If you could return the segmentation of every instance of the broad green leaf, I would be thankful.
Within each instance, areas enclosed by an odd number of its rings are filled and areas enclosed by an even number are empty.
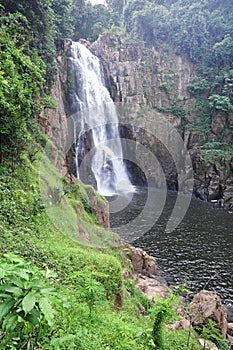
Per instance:
[[[68,307],[69,304],[68,303],[66,299],[64,298],[59,297],[59,298],[55,295],[49,295],[49,299],[52,303],[53,304],[59,307]]]
[[[9,299],[9,294],[7,293],[1,293],[0,291],[0,300],[4,301],[2,300],[4,299]]]
[[[17,270],[16,272],[17,276],[24,280],[29,281],[31,272],[28,270]]]
[[[49,325],[50,326],[54,325],[53,324],[54,315],[54,311],[48,298],[44,297],[39,300],[39,304],[41,311],[44,315],[45,318]]]
[[[30,285],[31,288],[36,289],[41,289],[44,285],[44,283],[40,280],[38,278],[34,278],[36,279],[31,280],[29,285]]]
[[[14,276],[12,277],[11,278],[11,282],[16,286],[22,289],[24,288],[24,285],[21,279],[18,278]]]
[[[13,331],[17,325],[18,321],[18,315],[14,314],[8,314],[5,318],[3,324],[3,328],[7,330],[5,331]]]
[[[4,278],[5,276],[5,270],[0,267],[0,279]]]
[[[13,305],[14,305],[15,301],[11,301],[13,300],[9,301],[6,301],[0,304],[0,321],[2,320],[5,315],[9,312]]]
[[[25,261],[20,257],[19,256],[14,254],[15,253],[6,253],[5,252],[4,257],[11,262],[20,263],[18,264],[25,265]]]
[[[56,289],[54,288],[43,288],[45,289],[41,289],[40,293],[41,291],[41,294],[47,295],[45,294],[57,294],[56,291]]]
[[[35,293],[33,292],[28,293],[23,299],[22,302],[22,308],[26,315],[28,313],[34,308],[36,300],[35,295]]]
[[[19,288],[12,285],[4,284],[0,286],[0,291],[6,292],[14,294],[18,296],[22,294],[22,289]]]
[[[25,321],[26,320],[32,324],[32,325],[36,326],[40,324],[41,315],[38,310],[34,309],[25,317]]]

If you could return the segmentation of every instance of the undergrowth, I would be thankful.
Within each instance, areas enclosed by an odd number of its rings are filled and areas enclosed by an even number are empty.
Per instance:
[[[73,185],[61,178],[62,185],[56,194],[49,192],[53,179],[48,180],[52,173],[57,171],[53,168],[42,174],[46,185],[48,203],[44,200],[39,181],[39,171],[40,159],[38,153],[38,158],[32,165],[26,157],[23,161],[24,166],[19,168],[13,173],[9,173],[6,168],[1,167],[0,184],[0,223],[1,237],[0,254],[2,258],[0,262],[0,350],[7,349],[89,350],[93,349],[136,350],[159,349],[156,345],[155,328],[156,314],[158,310],[146,296],[136,289],[133,281],[123,281],[121,247],[118,240],[116,245],[112,246],[113,234],[104,230],[98,224],[92,210],[88,208],[90,198],[94,195],[93,189],[78,182]],[[186,349],[188,332],[169,331],[165,328],[162,336],[164,349],[169,350]],[[54,219],[47,210],[52,207],[62,219],[68,216],[68,211],[72,210],[71,219],[76,221],[68,228],[77,231],[76,236],[63,231],[63,227],[54,224]],[[79,241],[80,219],[89,236],[89,241]],[[197,350],[201,348],[193,338],[190,343],[190,349]],[[104,205],[104,200],[98,196],[97,205]],[[66,206],[64,217],[62,213],[63,207],[59,206],[62,202]],[[101,247],[97,247],[102,238],[105,242]]]

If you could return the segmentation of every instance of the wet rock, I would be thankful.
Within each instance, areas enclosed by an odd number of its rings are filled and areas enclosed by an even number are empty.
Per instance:
[[[161,119],[167,120],[178,132],[182,131],[184,143],[191,154],[195,175],[195,192],[200,199],[205,200],[228,198],[226,184],[227,178],[232,180],[233,160],[226,160],[221,154],[221,144],[232,144],[231,126],[233,125],[233,113],[223,114],[216,111],[212,112],[211,124],[207,134],[200,131],[194,131],[193,127],[196,123],[196,116],[189,113],[195,105],[195,100],[190,94],[189,85],[196,73],[193,65],[183,57],[176,55],[172,52],[164,52],[158,49],[139,46],[125,41],[124,37],[105,33],[95,42],[89,48],[100,58],[104,68],[107,86],[114,101],[133,107],[130,113],[119,113],[119,119],[122,124],[138,126],[133,132],[133,138],[128,133],[126,137],[146,146],[157,158],[163,169],[169,190],[177,190],[177,170],[174,164],[174,160],[179,163],[178,153],[173,155],[173,160],[164,151],[160,144],[166,145],[169,149],[175,147],[170,133],[163,129],[159,134],[159,138],[150,136],[157,135],[157,122]],[[150,177],[156,178],[157,186],[161,186],[161,177],[158,171],[158,167],[153,167],[153,159],[140,154],[136,148],[130,153],[135,155],[135,164],[140,164],[141,169],[146,169]],[[206,143],[206,139],[213,143],[217,142],[215,151],[218,151],[211,161],[207,160],[208,155],[202,147]],[[128,169],[135,176],[134,183],[145,183],[143,176],[139,171],[136,175],[134,170]],[[188,112],[184,118],[174,110],[173,102],[176,101],[176,108],[182,112]],[[139,130],[149,130],[148,134],[143,133]],[[151,114],[146,110],[145,106],[149,107]],[[184,126],[180,125],[185,121]],[[197,151],[200,147],[201,152]]]
[[[187,329],[190,327],[190,321],[188,319],[182,318],[184,319],[181,319],[173,323],[169,328],[172,329],[176,330]]]
[[[106,83],[112,97],[115,102],[120,102],[128,108],[133,107],[126,113],[118,113],[119,120],[123,124],[137,125],[139,127],[134,130],[133,139],[148,148],[151,152],[155,154],[161,164],[168,183],[169,189],[173,190],[177,190],[177,181],[173,181],[177,176],[177,170],[173,160],[179,162],[179,151],[173,154],[175,159],[171,160],[171,156],[167,150],[174,147],[173,139],[170,131],[168,127],[158,132],[158,126],[159,120],[167,120],[173,126],[178,129],[181,122],[181,117],[175,113],[169,112],[171,108],[171,101],[176,100],[179,105],[177,108],[185,109],[193,106],[195,101],[190,95],[187,86],[191,81],[195,73],[194,66],[183,57],[177,55],[172,52],[163,52],[163,50],[157,50],[153,47],[149,48],[126,42],[124,37],[106,33],[89,47],[100,59],[104,67]],[[150,178],[156,178],[158,188],[163,186],[161,174],[158,166],[154,166],[153,157],[144,155],[137,151],[135,142],[135,149],[132,153],[136,158],[135,164],[140,165],[140,169],[147,169]],[[138,173],[138,183],[144,183],[143,175]],[[141,132],[147,130],[147,135]],[[146,106],[149,106],[149,113]],[[130,135],[126,135],[128,139]]]
[[[216,326],[220,329],[222,334],[224,338],[226,338],[227,328],[227,316],[226,311],[223,305],[222,305],[220,297],[215,293],[211,291],[203,290],[195,295],[192,301],[189,306],[189,311],[192,315],[191,322],[193,326],[204,325],[208,319],[212,319],[216,322]]]
[[[56,101],[56,108],[47,108],[41,111],[38,120],[41,131],[54,143],[52,144],[48,144],[52,151],[50,154],[50,160],[58,169],[61,174],[64,175],[67,173],[66,157],[65,148],[67,143],[68,133],[68,129],[67,118],[65,110],[65,102],[63,99],[62,85],[61,78],[62,72],[61,74],[57,73],[54,79],[54,83],[51,89],[51,96],[54,101]],[[64,72],[64,66],[59,65],[60,69]]]
[[[132,246],[128,245],[126,245],[126,246],[123,250],[123,254],[129,261],[130,259],[133,269],[134,273],[139,274],[145,275],[150,277],[156,275],[157,271],[157,265],[155,260],[152,256],[148,255],[145,251],[140,248],[136,248]]]

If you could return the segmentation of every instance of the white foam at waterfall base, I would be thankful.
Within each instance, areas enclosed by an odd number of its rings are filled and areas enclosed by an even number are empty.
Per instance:
[[[77,42],[72,42],[70,62],[72,62],[72,66],[74,77],[74,88],[72,89],[71,110],[76,117],[75,124],[79,130],[76,130],[76,160],[80,154],[85,154],[85,142],[80,143],[80,137],[86,130],[91,130],[92,140],[92,144],[94,151],[91,160],[91,168],[96,180],[98,192],[106,196],[110,196],[120,192],[129,192],[134,190],[127,173],[123,160],[121,141],[118,129],[118,118],[115,107],[108,90],[105,86],[103,71],[99,59],[95,56],[83,45]],[[75,165],[78,167],[78,160]],[[78,174],[80,169],[76,169]],[[80,179],[85,182],[86,179]]]

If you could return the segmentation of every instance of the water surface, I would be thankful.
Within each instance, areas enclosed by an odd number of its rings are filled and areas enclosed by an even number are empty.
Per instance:
[[[210,203],[206,203],[196,199],[192,199],[190,206],[183,220],[177,228],[172,233],[166,233],[165,228],[176,199],[176,193],[169,193],[167,196],[166,204],[158,220],[148,232],[145,232],[147,218],[149,220],[156,215],[154,206],[151,210],[147,208],[146,213],[138,220],[134,228],[134,234],[127,235],[121,227],[139,216],[143,209],[147,200],[147,189],[138,189],[127,208],[117,213],[111,214],[111,224],[113,229],[121,236],[135,246],[141,247],[151,255],[155,257],[168,282],[172,284],[177,284],[186,281],[188,287],[196,293],[204,288],[215,291],[222,299],[227,308],[231,321],[233,316],[233,214],[221,209],[213,209]],[[155,190],[154,194],[159,204],[161,193]]]

